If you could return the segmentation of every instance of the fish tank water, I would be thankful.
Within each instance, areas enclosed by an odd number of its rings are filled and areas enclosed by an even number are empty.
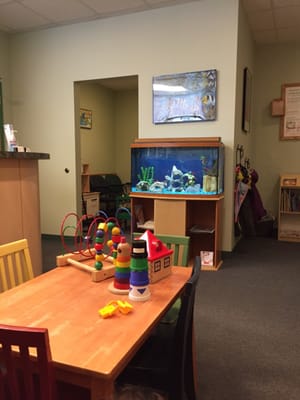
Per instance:
[[[223,193],[224,189],[224,146],[219,137],[213,138],[205,138],[197,139],[193,138],[185,139],[137,139],[131,146],[131,192],[136,193],[145,193],[149,194],[197,196],[206,195],[211,196]]]

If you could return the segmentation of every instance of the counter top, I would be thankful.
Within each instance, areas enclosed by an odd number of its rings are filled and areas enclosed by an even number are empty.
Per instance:
[[[4,151],[0,151],[0,159],[50,159],[50,155],[47,153],[28,152],[24,152]]]

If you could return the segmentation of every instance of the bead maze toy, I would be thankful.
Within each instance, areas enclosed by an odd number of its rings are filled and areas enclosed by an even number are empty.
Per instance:
[[[114,276],[115,272],[115,262],[117,254],[117,247],[121,240],[121,231],[118,222],[115,217],[107,218],[100,216],[96,217],[85,215],[81,218],[75,213],[68,213],[63,219],[60,232],[62,244],[66,253],[56,257],[56,266],[73,266],[87,272],[91,273],[92,282],[98,282]],[[73,248],[66,244],[65,235],[68,230],[74,230],[74,237]],[[82,235],[84,222],[91,219],[86,236]],[[68,223],[71,218],[75,218],[75,224]]]

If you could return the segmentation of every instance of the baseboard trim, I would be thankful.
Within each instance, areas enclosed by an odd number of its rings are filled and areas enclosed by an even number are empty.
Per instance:
[[[42,240],[45,239],[50,239],[57,240],[61,238],[61,236],[60,235],[48,234],[42,234],[41,236]]]

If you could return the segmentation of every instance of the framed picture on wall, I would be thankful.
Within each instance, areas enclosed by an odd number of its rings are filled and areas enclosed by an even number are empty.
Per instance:
[[[216,96],[217,74],[216,69],[209,70],[156,76],[152,78],[153,100],[153,123],[158,124],[173,123],[192,122],[211,121],[216,119]]]
[[[92,127],[92,111],[87,109],[82,109],[81,107],[80,112],[80,128],[91,129]]]
[[[244,71],[243,82],[243,104],[242,111],[243,109],[242,120],[242,128],[244,132],[249,132],[250,130],[251,111],[252,93],[252,75],[249,69],[245,67]]]
[[[281,140],[300,140],[300,83],[292,83],[290,84],[283,84],[282,87],[283,115],[281,116],[280,137]]]

